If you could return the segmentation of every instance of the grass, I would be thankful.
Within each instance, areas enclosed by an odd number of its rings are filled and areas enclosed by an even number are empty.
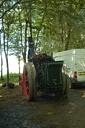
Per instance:
[[[17,73],[9,73],[9,82],[10,82],[15,84],[16,85],[14,86],[19,85],[19,74]],[[3,80],[0,80],[0,85],[1,87],[3,83],[6,83],[7,75],[4,75],[3,78]]]

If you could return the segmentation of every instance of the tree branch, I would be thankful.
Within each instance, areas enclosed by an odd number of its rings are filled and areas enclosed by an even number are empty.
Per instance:
[[[19,2],[18,0],[14,5],[4,12],[2,16],[1,15],[0,19],[4,17],[5,14],[16,6]]]

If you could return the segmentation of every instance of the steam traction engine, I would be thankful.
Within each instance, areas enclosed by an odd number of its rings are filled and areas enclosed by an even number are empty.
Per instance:
[[[66,68],[63,64],[63,61],[55,61],[52,57],[48,56],[44,53],[45,54],[34,54],[34,50],[31,36],[29,39],[29,43],[28,58],[28,63],[25,63],[23,69],[23,74],[19,76],[19,84],[21,91],[25,91],[24,92],[26,99],[31,101],[32,100],[36,100],[37,92],[39,90],[44,93],[54,93],[54,94],[59,96],[60,94],[60,96],[67,95],[69,83],[69,79],[67,75]]]

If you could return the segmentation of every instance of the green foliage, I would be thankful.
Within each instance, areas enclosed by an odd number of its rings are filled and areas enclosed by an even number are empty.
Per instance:
[[[17,0],[8,0],[6,1],[7,2],[3,1],[3,5],[1,1],[0,3],[1,11],[0,10],[0,15],[1,19],[3,17],[5,29],[6,36],[7,38],[7,27],[8,23],[10,25],[9,30],[10,35],[9,36],[9,50],[15,54],[16,56],[21,55],[25,52],[25,49],[27,51],[28,44],[27,41],[28,39],[25,39],[25,34],[26,20],[27,22],[27,38],[30,36],[30,31],[32,26],[32,34],[34,41],[36,51],[37,50],[42,52],[46,52],[50,51],[51,47],[51,43],[52,45],[53,51],[61,51],[66,49],[77,48],[81,48],[85,47],[85,22],[85,4],[84,0],[80,1],[80,0],[55,0]]]

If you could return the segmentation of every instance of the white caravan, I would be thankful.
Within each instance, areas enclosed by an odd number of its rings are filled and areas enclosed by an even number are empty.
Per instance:
[[[64,62],[65,65],[66,63],[67,70],[70,80],[71,84],[71,88],[74,88],[78,85],[83,84],[81,85],[85,84],[85,49],[72,49],[74,50],[69,50],[61,52],[55,53],[54,52],[53,57],[56,61],[63,60]]]

